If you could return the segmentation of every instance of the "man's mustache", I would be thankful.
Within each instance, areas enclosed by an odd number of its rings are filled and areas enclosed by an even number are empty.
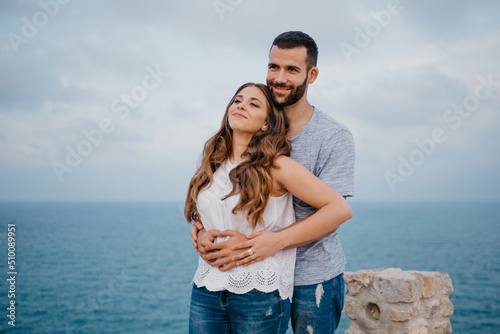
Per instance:
[[[290,86],[283,84],[277,84],[273,83],[271,86],[278,88],[292,88],[292,86]]]

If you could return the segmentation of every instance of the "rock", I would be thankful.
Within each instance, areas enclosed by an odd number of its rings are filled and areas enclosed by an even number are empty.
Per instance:
[[[375,273],[374,271],[360,271],[353,273],[344,273],[344,279],[346,287],[347,293],[354,295],[358,294],[364,287],[368,287],[371,283],[373,277]]]
[[[427,323],[422,319],[421,319],[417,321],[408,326],[408,334],[429,334],[429,327]]]
[[[428,298],[432,297],[435,293],[436,285],[436,281],[434,277],[426,275],[422,273],[415,272],[414,275],[419,278],[422,284],[422,294],[423,298]]]
[[[400,322],[407,321],[413,318],[417,315],[418,311],[418,307],[414,306],[410,311],[397,312],[393,312],[390,316],[390,319],[395,322]]]
[[[453,314],[454,308],[448,297],[453,291],[452,282],[447,273],[439,272],[405,271],[395,268],[390,269],[368,270],[344,273],[346,291],[345,306],[343,311],[350,319],[350,327],[346,334],[390,334],[403,333],[407,334],[450,333],[452,329],[449,317]]]
[[[416,277],[404,272],[400,269],[385,269],[377,274],[374,278],[373,283],[373,287],[374,289],[384,301],[395,303],[400,302],[412,302],[414,299],[414,293],[416,282]]]

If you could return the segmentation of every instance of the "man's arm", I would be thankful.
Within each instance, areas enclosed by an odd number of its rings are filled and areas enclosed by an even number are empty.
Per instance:
[[[328,231],[323,234],[316,234],[309,239],[305,240],[305,239],[298,240],[294,243],[290,243],[283,249],[288,249],[297,248],[308,244],[318,240],[328,235],[335,233],[337,231],[337,227],[335,229]],[[272,233],[280,232],[293,227],[297,224],[302,223],[306,218],[297,221],[289,226]],[[247,256],[240,253],[239,255],[233,258],[233,260],[238,260]],[[252,239],[258,236],[258,233],[254,233],[247,236],[247,239]],[[244,245],[237,245],[232,249],[236,250],[240,248],[237,246],[243,246]],[[347,196],[342,196],[346,199],[347,199]]]
[[[198,241],[198,235],[201,230],[204,230],[204,228],[201,222],[197,221],[199,222],[195,222],[191,227],[191,234],[193,247],[194,247],[196,252],[199,252]]]
[[[330,227],[332,223],[327,215],[314,215],[314,214],[276,232],[266,231],[260,231],[247,236],[248,240],[238,245],[233,246],[233,250],[247,249],[251,248],[253,252],[251,256],[245,251],[241,252],[237,255],[232,257],[231,260],[235,261],[234,266],[249,265],[262,260],[276,253],[281,250],[299,247],[318,240],[327,235],[334,233],[340,224],[352,217],[349,214],[337,220],[338,224],[334,229]]]
[[[324,235],[320,235],[315,238],[314,238],[309,241],[296,242],[295,244],[291,244],[284,248],[284,249],[288,249],[300,247],[306,245],[322,238],[328,235],[335,233],[337,231],[337,227],[329,232],[325,233]],[[287,227],[282,229],[283,230],[287,229],[293,226],[293,225],[303,221],[305,219],[301,219],[303,220],[298,221],[291,225]],[[250,235],[246,238],[250,239],[253,237]],[[349,196],[343,196],[344,199],[347,200],[347,197]]]
[[[206,231],[203,226],[201,222],[196,222],[191,226],[191,231],[192,243],[195,249],[195,251],[199,252],[202,257],[207,254],[205,251],[205,247],[211,244],[213,244],[216,238],[221,236],[219,230],[214,230]]]
[[[338,227],[352,216],[352,212],[346,200],[328,185],[313,175],[301,164],[288,158],[284,157],[277,161],[278,168],[274,171],[273,176],[282,186],[294,195],[317,209],[315,213],[277,232],[259,231],[249,236],[251,239],[232,247],[232,250],[252,248],[252,255],[245,251],[233,257],[232,260],[239,260],[233,265],[251,264],[264,259],[283,249],[292,248],[312,242],[334,232]],[[209,256],[216,256],[215,253]]]

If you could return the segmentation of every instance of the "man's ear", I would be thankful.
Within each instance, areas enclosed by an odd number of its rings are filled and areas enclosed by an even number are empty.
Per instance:
[[[319,73],[319,69],[318,68],[314,66],[315,67],[310,68],[308,72],[308,78],[307,82],[308,84],[312,84],[317,78]]]

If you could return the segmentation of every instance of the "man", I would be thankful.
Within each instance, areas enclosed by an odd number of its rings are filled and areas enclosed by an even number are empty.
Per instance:
[[[289,124],[288,137],[292,145],[291,157],[300,163],[346,198],[353,195],[354,144],[352,136],[347,128],[312,106],[307,100],[308,86],[314,82],[318,76],[317,59],[318,52],[316,44],[312,38],[306,34],[298,31],[290,31],[279,35],[274,41],[270,51],[267,78],[267,84],[271,91],[275,104],[284,111]],[[285,248],[298,247],[295,271],[295,284],[291,314],[291,320],[294,333],[334,333],[340,320],[344,296],[344,287],[343,274],[346,262],[336,229],[329,230],[310,225],[306,227],[317,233],[312,238],[309,232],[302,240],[293,240]],[[225,231],[222,235],[232,237],[223,243],[213,243],[216,235],[201,229],[197,237],[198,228],[193,227],[192,231],[194,243],[205,260],[225,271],[238,265],[249,264],[263,259],[279,251],[276,247],[281,231],[264,233],[259,232],[247,237],[233,231]],[[288,228],[304,228],[300,221],[317,210],[294,197],[294,206],[297,222]]]

